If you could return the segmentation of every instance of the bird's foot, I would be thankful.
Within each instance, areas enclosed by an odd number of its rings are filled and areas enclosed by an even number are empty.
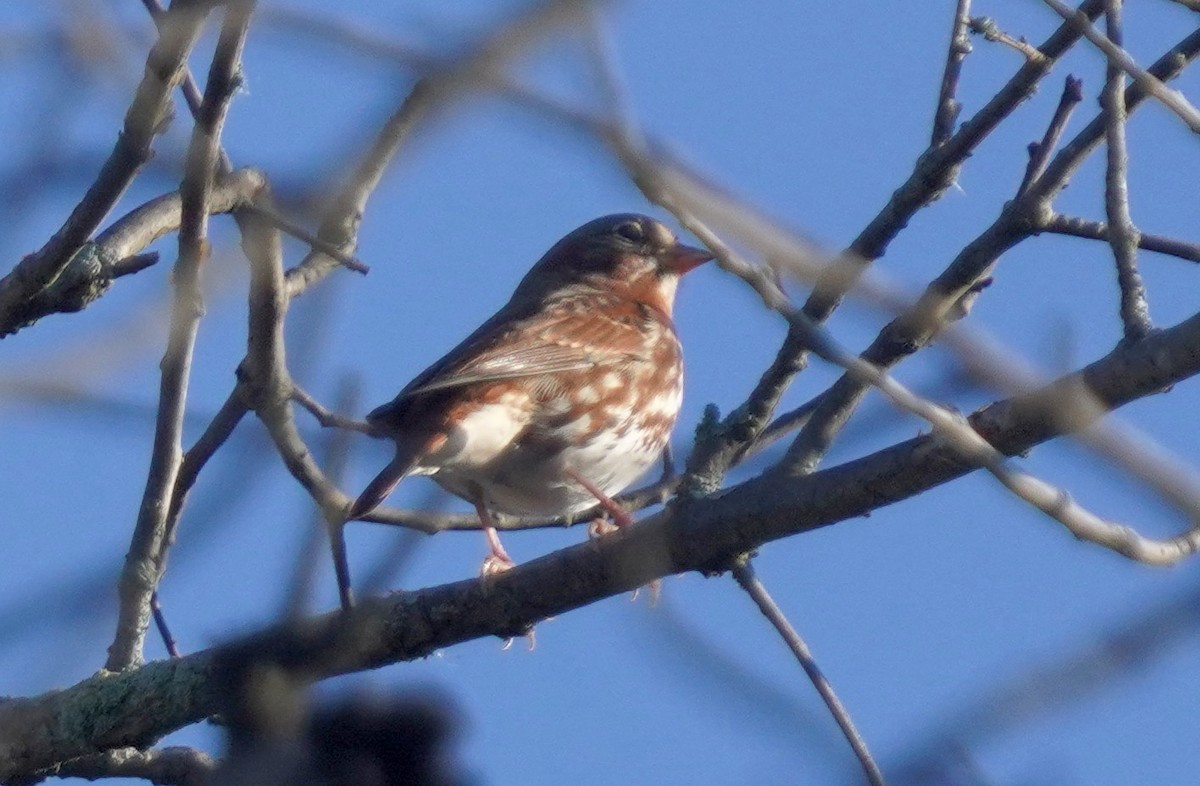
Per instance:
[[[524,632],[523,637],[527,642],[528,645],[527,652],[532,652],[536,647],[536,638],[535,629],[531,626]],[[501,651],[508,651],[512,646],[516,638],[511,636],[505,639],[501,647]]]
[[[598,539],[620,530],[620,526],[613,523],[605,517],[601,516],[596,518],[589,523],[587,531],[589,539]]]
[[[489,547],[489,554],[483,562],[481,569],[481,576],[486,578],[498,575],[512,569],[516,564],[504,548],[497,532],[490,519],[486,519],[484,523],[484,531]]]
[[[500,555],[494,553],[488,555],[483,561],[480,571],[481,577],[488,578],[500,575],[514,568],[516,563],[510,558],[506,554]]]

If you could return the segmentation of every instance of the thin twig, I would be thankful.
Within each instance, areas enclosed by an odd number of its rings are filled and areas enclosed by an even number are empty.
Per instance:
[[[1030,61],[1041,59],[1043,56],[1042,52],[1022,38],[1016,38],[1002,31],[991,17],[974,17],[969,20],[969,29],[971,33],[981,35],[988,41],[998,43],[1013,49]]]
[[[1052,157],[1043,174],[1028,185],[1025,192],[1007,204],[993,224],[969,243],[927,288],[917,303],[887,325],[863,353],[862,358],[876,368],[888,369],[928,344],[963,297],[987,277],[1003,254],[1038,231],[1042,221],[1052,215],[1051,201],[1104,137],[1103,116],[1094,119]],[[810,472],[817,466],[865,394],[867,387],[847,373],[823,395],[823,399],[790,448],[784,462],[792,473]],[[1161,79],[1173,78],[1200,53],[1200,31],[1195,31],[1158,59],[1150,69]],[[1125,91],[1126,111],[1133,111],[1147,96],[1136,84]]]
[[[1105,180],[1105,206],[1109,229],[1108,238],[1114,257],[1120,294],[1120,313],[1126,342],[1141,340],[1152,328],[1146,292],[1137,264],[1138,231],[1130,215],[1128,185],[1128,159],[1126,141],[1126,112],[1124,98],[1124,72],[1111,61],[1108,66],[1101,104],[1104,112],[1107,161]],[[1123,43],[1121,16],[1121,0],[1107,0],[1106,23],[1108,39],[1119,48]]]
[[[154,622],[168,655],[173,658],[181,657],[176,640],[171,632],[165,616],[162,611],[157,591],[151,594],[150,606]]]
[[[289,235],[302,241],[313,249],[335,260],[343,267],[354,272],[364,275],[370,272],[370,267],[351,254],[344,253],[341,248],[315,235],[281,215],[276,211],[261,205],[255,205],[248,208],[257,211],[274,226]]]
[[[295,619],[306,613],[317,570],[322,535],[327,526],[321,511],[316,509],[316,519],[305,528],[304,541],[294,567],[285,597],[282,615],[285,619]],[[326,472],[331,484],[342,484],[352,448],[351,430],[338,429],[329,432],[324,445]],[[360,393],[357,378],[348,374],[339,384],[336,399],[336,408],[343,411],[354,411],[359,407]],[[293,400],[297,400],[295,387],[293,387]]]
[[[200,120],[195,124],[183,181],[178,259],[173,273],[174,299],[167,348],[162,364],[159,407],[146,488],[118,586],[120,602],[116,631],[105,668],[117,672],[141,662],[146,630],[150,620],[150,599],[159,578],[158,567],[174,488],[180,465],[182,428],[193,347],[203,309],[199,275],[207,253],[206,224],[220,134],[229,105],[240,81],[240,59],[254,1],[242,0],[228,6],[205,89]]]
[[[771,596],[756,574],[749,556],[744,555],[734,562],[731,572],[739,585],[750,597],[763,615],[771,624],[800,664],[848,741],[863,769],[868,782],[874,786],[884,786],[883,775],[848,712],[819,666],[806,643]]]
[[[1181,92],[1167,86],[1150,71],[1142,68],[1117,44],[1098,30],[1087,17],[1072,10],[1059,0],[1042,0],[1065,20],[1076,26],[1085,37],[1105,54],[1109,62],[1129,75],[1140,88],[1180,117],[1193,132],[1200,133],[1200,112],[1188,102]]]
[[[324,406],[312,396],[293,382],[291,389],[291,399],[313,416],[322,427],[353,431],[372,436],[378,436],[377,431],[366,422],[342,415]]]
[[[1065,79],[1063,92],[1050,122],[1040,142],[1034,142],[1029,145],[1029,160],[1022,181],[1017,190],[1017,196],[1022,196],[1037,179],[1041,177],[1052,154],[1057,146],[1071,114],[1083,99],[1082,81],[1069,74]]]
[[[1109,233],[1108,226],[1102,222],[1056,213],[1040,227],[1040,231],[1087,239],[1109,242]],[[1193,262],[1200,263],[1200,244],[1154,234],[1139,232],[1137,239],[1139,248]]]
[[[971,45],[967,35],[967,28],[970,21],[970,0],[957,0],[945,65],[937,103],[930,145],[931,149],[939,146],[952,136],[954,125],[962,108],[956,97],[962,66],[966,56],[971,52]]]

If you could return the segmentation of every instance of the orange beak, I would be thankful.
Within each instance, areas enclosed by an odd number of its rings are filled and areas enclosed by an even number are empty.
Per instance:
[[[670,252],[666,262],[667,267],[680,275],[684,274],[698,266],[713,259],[713,255],[709,251],[680,244],[676,244]]]

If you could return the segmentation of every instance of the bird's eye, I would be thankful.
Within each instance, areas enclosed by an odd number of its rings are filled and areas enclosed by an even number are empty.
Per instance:
[[[645,231],[640,223],[631,221],[619,224],[614,230],[617,235],[626,240],[635,243],[641,243],[645,241],[646,237]]]

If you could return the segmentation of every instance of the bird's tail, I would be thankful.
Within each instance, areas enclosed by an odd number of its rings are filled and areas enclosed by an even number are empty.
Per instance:
[[[404,477],[414,469],[419,459],[419,453],[398,449],[394,458],[367,486],[354,502],[349,511],[347,520],[353,520],[361,517],[372,511],[376,507],[391,493]]]

